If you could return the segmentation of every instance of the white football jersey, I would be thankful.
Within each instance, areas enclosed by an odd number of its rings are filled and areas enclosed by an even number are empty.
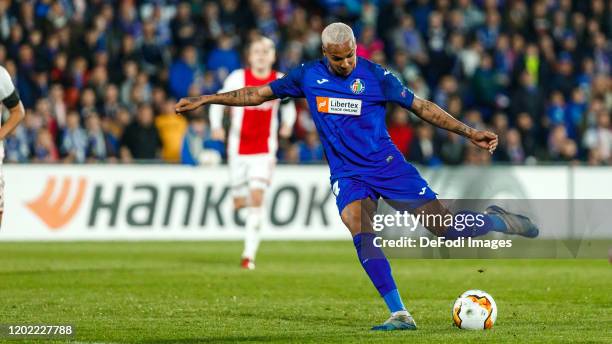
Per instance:
[[[230,107],[231,124],[228,134],[228,157],[232,158],[237,155],[269,154],[275,155],[277,148],[278,112],[281,101],[277,98],[263,103],[257,106],[237,107]],[[227,92],[249,86],[262,86],[283,76],[281,72],[272,71],[269,76],[263,79],[259,79],[254,76],[251,70],[247,69],[239,69],[231,73],[224,82],[223,88],[218,92]],[[213,104],[210,108],[209,113],[211,129],[222,128],[223,105]],[[282,121],[285,125],[293,126],[296,118],[295,104],[291,101],[281,106]]]
[[[15,91],[15,87],[9,74],[7,70],[2,66],[0,66],[0,101],[2,101],[12,94]],[[4,144],[3,140],[0,140],[0,163],[2,163],[5,154],[4,149]],[[2,118],[6,117],[8,110],[6,106],[2,105]],[[0,127],[1,125],[1,119],[0,121]]]

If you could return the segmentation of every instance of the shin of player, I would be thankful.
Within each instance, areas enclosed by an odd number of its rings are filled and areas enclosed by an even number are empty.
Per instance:
[[[0,165],[4,157],[4,147],[3,143],[4,139],[12,133],[25,116],[25,112],[17,91],[8,72],[4,67],[0,66],[0,99],[3,105],[2,114],[4,119],[4,112],[8,110],[9,115],[7,120],[0,128]],[[1,226],[4,207],[4,180],[1,170],[0,172],[0,226]]]
[[[393,277],[390,264],[383,251],[378,247],[373,244],[376,236],[372,231],[372,217],[376,210],[377,205],[375,201],[369,198],[353,201],[343,207],[341,214],[341,219],[351,233],[359,261],[371,281],[384,301],[390,313],[392,318],[399,317],[410,317],[411,321],[399,325],[403,326],[414,326],[414,322],[404,305]],[[348,188],[343,195],[334,192],[338,200],[343,203],[347,192],[359,192],[359,189],[355,189],[348,185],[342,185]],[[334,189],[340,189],[339,186]]]
[[[246,269],[253,269],[255,258],[260,241],[260,234],[265,212],[263,207],[265,194],[270,182],[276,161],[277,139],[277,132],[283,137],[289,137],[296,117],[295,105],[291,102],[282,102],[278,100],[272,100],[256,106],[229,108],[231,123],[228,135],[228,159],[235,212],[244,208],[245,224],[244,249],[242,256],[241,266]],[[275,59],[275,49],[273,41],[264,37],[259,37],[250,43],[246,51],[249,68],[233,71],[224,82],[222,91],[226,92],[244,87],[264,85],[283,76],[272,69]],[[209,112],[213,138],[224,140],[226,135],[222,124],[224,105],[212,105]],[[280,131],[277,116],[280,107],[282,115],[282,121]]]

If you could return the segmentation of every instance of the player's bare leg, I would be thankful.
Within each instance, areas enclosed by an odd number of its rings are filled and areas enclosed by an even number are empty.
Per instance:
[[[255,269],[255,258],[260,242],[260,238],[259,231],[260,231],[263,218],[263,207],[264,189],[258,188],[254,188],[249,190],[248,202],[246,204],[247,214],[245,224],[245,233],[244,248],[242,256],[241,266],[246,269]]]
[[[376,203],[370,199],[364,199],[355,201],[347,205],[343,210],[341,216],[342,221],[347,227],[353,237],[362,232],[372,232],[372,219],[377,207]]]
[[[391,314],[390,318],[381,325],[372,327],[372,330],[390,331],[395,330],[415,330],[416,326],[415,322],[402,303],[400,296],[392,276],[390,266],[382,250],[373,245],[373,239],[375,235],[372,231],[372,219],[377,207],[376,202],[371,199],[367,198],[349,203],[342,211],[341,216],[343,222],[351,232],[359,260],[370,279],[387,305]]]

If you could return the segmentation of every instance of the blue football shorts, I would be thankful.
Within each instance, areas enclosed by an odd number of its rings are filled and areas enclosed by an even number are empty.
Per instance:
[[[369,198],[375,201],[381,198],[399,211],[411,211],[437,198],[437,194],[432,190],[416,169],[411,164],[407,163],[380,175],[355,176],[332,178],[331,182],[332,186],[332,190],[336,198],[336,203],[340,214],[347,205],[354,201]]]

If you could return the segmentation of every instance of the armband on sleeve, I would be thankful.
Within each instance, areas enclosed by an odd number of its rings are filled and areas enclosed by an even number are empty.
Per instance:
[[[8,109],[10,109],[18,105],[20,101],[20,97],[16,88],[11,94],[1,101]]]

